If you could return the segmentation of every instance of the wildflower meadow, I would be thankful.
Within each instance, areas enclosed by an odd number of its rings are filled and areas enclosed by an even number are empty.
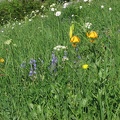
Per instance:
[[[9,19],[4,23],[5,17],[1,17],[0,34],[0,120],[120,120],[120,47],[120,0],[83,0],[59,1],[52,0],[47,3],[44,1],[41,6],[36,8],[24,16],[19,19],[16,17]]]

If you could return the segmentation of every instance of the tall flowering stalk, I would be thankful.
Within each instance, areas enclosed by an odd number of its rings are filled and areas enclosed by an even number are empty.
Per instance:
[[[32,59],[30,61],[31,68],[30,69],[29,76],[35,78],[36,76],[36,60]]]
[[[75,51],[74,58],[74,63],[77,63],[79,57],[80,60],[80,57],[78,53],[78,47],[77,46],[81,40],[78,36],[74,35],[73,36],[74,28],[74,24],[72,22],[72,26],[71,24],[69,34],[70,39],[70,43],[72,43],[72,47],[73,46]],[[77,61],[76,59],[77,57]]]
[[[69,58],[67,56],[67,51],[65,49],[64,54],[64,55],[62,59],[63,62],[69,60]]]
[[[54,53],[52,53],[52,57],[50,67],[49,66],[50,72],[55,72],[57,68],[57,66],[58,60]]]
[[[80,38],[74,35],[73,37],[74,28],[74,24],[73,23],[70,27],[69,35],[70,39],[70,43],[71,42],[73,47],[76,47],[79,42],[80,42]]]
[[[95,31],[89,31],[91,32],[87,32],[86,35],[90,40],[91,43],[97,43],[96,40],[98,37],[98,33]],[[89,50],[90,48],[90,51],[94,54],[93,61],[94,62],[96,62],[96,58],[98,54],[97,52],[96,45],[98,44],[91,44]]]

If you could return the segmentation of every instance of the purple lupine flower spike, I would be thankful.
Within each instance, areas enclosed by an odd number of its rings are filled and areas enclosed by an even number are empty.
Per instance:
[[[53,52],[52,57],[52,62],[51,60],[52,64],[56,64],[57,62],[57,58]]]
[[[36,75],[36,60],[32,59],[30,61],[31,68],[30,69],[29,76],[33,76]]]
[[[67,56],[67,51],[64,51],[64,55],[62,59],[62,61],[64,61],[69,60]]]
[[[58,60],[54,53],[52,53],[52,57],[51,64],[49,68],[50,72],[55,72],[56,71],[57,65]]]

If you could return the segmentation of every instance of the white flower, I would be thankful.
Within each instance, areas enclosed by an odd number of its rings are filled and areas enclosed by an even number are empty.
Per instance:
[[[40,10],[35,10],[36,13],[40,12],[38,11]]]
[[[49,17],[46,15],[41,15],[42,18]]]
[[[52,6],[55,6],[57,4],[53,3]]]
[[[30,12],[33,13],[35,13],[35,11]]]
[[[18,24],[21,25],[21,23]]]
[[[113,10],[111,9],[113,8],[109,8],[109,11]]]
[[[101,9],[105,8],[103,7],[105,6],[101,5]]]
[[[51,8],[51,11],[55,11],[55,8]]]
[[[85,22],[85,28],[91,29],[90,28],[92,24],[92,23],[87,22],[86,24]]]
[[[41,15],[42,19],[44,16],[45,15]]]
[[[60,16],[61,15],[61,11],[57,11],[55,14],[56,16]]]
[[[78,7],[81,9],[82,9],[82,6]]]
[[[72,14],[72,17],[74,17],[74,14]]]
[[[92,2],[92,0],[88,0],[88,2]]]
[[[61,49],[67,49],[67,46],[61,46]]]
[[[29,21],[32,21],[32,19],[29,19]]]
[[[41,9],[44,8],[44,4],[43,6],[42,4]]]
[[[53,7],[57,4],[53,3],[53,4],[49,6],[52,7]]]
[[[70,4],[68,2],[63,4],[63,8],[65,8]]]
[[[84,2],[89,2],[89,3],[93,0],[84,0]]]
[[[9,45],[12,41],[12,39],[5,41],[4,44]]]
[[[59,45],[55,47],[52,49],[59,51],[62,49],[67,49],[67,46],[63,46]]]
[[[84,2],[87,2],[89,0],[84,0]]]
[[[70,59],[66,56],[63,56],[62,61],[66,61]]]
[[[15,47],[17,47],[17,45],[15,44],[12,45]]]

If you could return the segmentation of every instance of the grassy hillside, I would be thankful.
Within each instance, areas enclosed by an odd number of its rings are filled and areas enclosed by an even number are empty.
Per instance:
[[[91,3],[82,1],[77,3],[73,2],[65,8],[63,8],[63,4],[52,4],[52,6],[48,7],[46,14],[37,14],[35,10],[27,16],[25,16],[23,20],[19,21],[17,20],[8,22],[8,24],[0,27],[0,93],[0,120],[94,120],[120,120],[120,46],[120,41],[120,15],[119,0],[109,1],[111,0],[93,0]]]

